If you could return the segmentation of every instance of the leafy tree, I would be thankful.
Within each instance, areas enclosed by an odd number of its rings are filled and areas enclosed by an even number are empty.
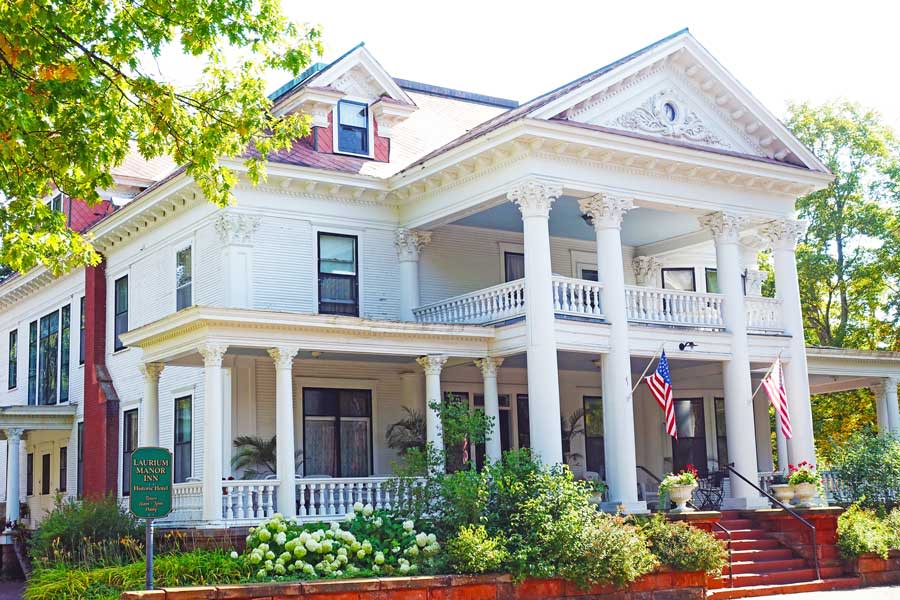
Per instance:
[[[810,221],[809,231],[798,247],[797,260],[807,342],[813,345],[894,350],[900,349],[900,176],[900,141],[877,113],[847,101],[833,101],[820,106],[805,103],[789,106],[787,124],[797,137],[815,152],[836,177],[827,188],[798,199],[797,206],[799,216]],[[855,431],[874,422],[872,395],[867,389],[813,397],[813,414],[818,450],[826,458]]]
[[[0,208],[0,262],[22,272],[42,263],[55,273],[100,260],[88,239],[68,229],[63,215],[50,209],[42,200],[54,189],[92,204],[100,200],[97,191],[112,186],[111,170],[122,162],[133,144],[146,159],[167,154],[184,167],[208,200],[222,207],[231,201],[237,170],[244,170],[253,183],[265,177],[264,159],[270,151],[288,147],[291,141],[308,133],[309,119],[302,115],[276,117],[265,91],[264,72],[283,68],[296,75],[321,49],[319,29],[289,23],[277,0],[24,0],[0,3],[0,96],[4,105],[0,115],[0,193],[6,200]],[[155,60],[165,51],[180,49],[186,61],[200,60],[203,72],[191,86],[179,87],[154,71]],[[228,167],[220,158],[244,157],[241,167]]]

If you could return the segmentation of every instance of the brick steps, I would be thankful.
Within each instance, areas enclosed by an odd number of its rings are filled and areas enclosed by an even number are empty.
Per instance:
[[[762,539],[767,538],[768,534],[765,530],[749,528],[742,529],[729,529],[730,537],[731,540],[739,540]],[[729,539],[729,537],[726,533],[716,529],[714,533],[718,539],[725,540]]]
[[[785,571],[798,570],[807,568],[806,561],[800,557],[780,560],[760,560],[734,561],[732,564],[732,572],[736,574],[753,573],[762,573],[774,571]]]
[[[785,548],[779,541],[773,538],[761,538],[759,539],[736,539],[731,542],[731,546],[732,550],[753,550],[776,549]]]
[[[795,553],[791,550],[787,548],[781,548],[777,549],[756,549],[732,550],[732,557],[734,561],[757,561],[755,562],[768,561],[786,560],[796,557]]]
[[[726,588],[712,589],[707,592],[707,599],[723,600],[783,594],[790,594],[806,592],[839,590],[844,589],[851,589],[859,587],[861,583],[861,579],[857,577],[839,577],[828,579],[799,582],[780,585],[764,585]]]

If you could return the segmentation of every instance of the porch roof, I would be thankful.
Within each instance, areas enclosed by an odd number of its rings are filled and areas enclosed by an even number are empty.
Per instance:
[[[356,317],[251,309],[194,306],[121,334],[124,345],[143,348],[145,362],[168,361],[197,356],[197,348],[203,343],[217,343],[242,348],[261,350],[278,346],[294,346],[322,351],[368,353],[386,355],[415,356],[426,354],[445,354],[475,358],[487,356],[495,336],[494,328],[472,325],[454,325],[388,321]]]
[[[77,407],[73,403],[53,406],[41,406],[19,405],[0,407],[0,440],[6,440],[6,429],[41,430],[71,430],[76,414]]]

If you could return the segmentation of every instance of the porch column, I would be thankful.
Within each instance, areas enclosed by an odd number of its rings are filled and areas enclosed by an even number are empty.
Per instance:
[[[898,406],[898,377],[889,377],[885,379],[885,407],[887,415],[886,421],[890,432],[896,436],[900,436],[900,406]]]
[[[426,441],[432,444],[433,448],[442,453],[444,448],[444,443],[442,438],[440,416],[438,411],[432,408],[432,403],[441,403],[441,391],[440,376],[442,369],[448,358],[444,355],[428,355],[417,358],[416,362],[422,367],[425,373],[425,405],[426,427]]]
[[[733,462],[736,470],[751,481],[755,481],[758,471],[755,434],[753,427],[747,425],[753,423],[752,388],[747,335],[746,312],[743,289],[739,236],[742,227],[746,222],[746,217],[722,212],[701,217],[700,224],[711,231],[715,241],[718,286],[720,293],[724,294],[723,313],[725,328],[731,335],[731,359],[724,362],[723,369],[724,396],[727,437],[726,441],[729,460]],[[730,476],[732,497],[725,500],[724,507],[730,509],[757,508],[769,505],[755,489],[737,477]]]
[[[204,521],[219,521],[223,518],[222,491],[222,419],[224,403],[222,380],[222,362],[228,345],[211,343],[199,347],[198,351],[204,359],[204,415],[205,419],[203,451],[203,492],[202,517]]]
[[[883,382],[869,387],[873,393],[876,412],[877,424],[879,433],[885,433],[890,431],[890,423],[887,410],[886,387]]]
[[[621,225],[625,213],[633,207],[633,199],[611,195],[598,195],[579,201],[580,211],[590,216],[596,233],[598,280],[601,285],[601,305],[604,316],[610,327],[610,350],[600,358],[602,385],[606,483],[609,489],[609,499],[603,505],[604,509],[614,510],[621,505],[628,512],[646,512],[646,503],[638,500],[634,419],[628,325],[626,309],[624,270],[621,239]]]
[[[144,378],[144,392],[142,401],[143,407],[143,425],[142,446],[159,446],[159,380],[164,367],[163,363],[142,363],[139,368]]]
[[[784,364],[785,383],[793,435],[788,444],[789,461],[795,465],[804,460],[816,464],[816,459],[811,408],[804,327],[797,273],[795,248],[798,241],[805,233],[809,222],[788,219],[772,222],[762,233],[772,245],[775,276],[776,297],[780,300],[785,333],[791,336],[789,347],[791,360]]]
[[[500,460],[502,452],[500,426],[499,401],[497,377],[497,371],[503,362],[503,358],[489,357],[475,361],[476,366],[481,370],[483,377],[483,391],[485,415],[493,420],[488,438],[485,443],[486,458],[491,461]]]
[[[20,514],[20,465],[21,459],[20,455],[21,439],[24,432],[23,429],[17,428],[5,429],[7,440],[7,462],[6,513],[6,522],[15,522],[19,520]]]
[[[654,288],[661,287],[661,270],[662,264],[657,258],[650,256],[638,256],[633,259],[632,263],[636,284],[643,287],[649,287]]]
[[[395,238],[395,244],[398,254],[400,273],[399,285],[400,291],[400,317],[402,321],[415,321],[413,310],[421,305],[419,283],[419,255],[421,247],[430,241],[432,233],[427,231],[418,231],[402,228],[396,231]]]
[[[298,347],[278,347],[269,349],[268,353],[275,363],[276,375],[276,439],[276,473],[278,481],[277,507],[279,512],[287,518],[296,516],[296,477],[294,423],[294,412],[292,370],[293,360],[299,349]]]
[[[530,437],[533,451],[544,464],[553,465],[563,463],[560,423],[560,403],[555,332],[555,317],[552,293],[552,276],[549,228],[549,214],[552,203],[563,193],[560,185],[534,180],[530,180],[520,184],[508,193],[507,197],[518,206],[522,215],[524,239],[527,382],[530,420]]]

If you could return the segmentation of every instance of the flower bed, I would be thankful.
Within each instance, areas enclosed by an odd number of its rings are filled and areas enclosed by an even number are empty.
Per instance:
[[[582,588],[560,579],[526,579],[517,586],[509,575],[404,577],[283,583],[211,586],[126,592],[119,600],[180,600],[235,599],[250,600],[302,598],[309,600],[485,600],[501,598],[509,600],[553,600],[567,598],[593,598],[614,593],[617,600],[661,600],[676,597],[680,600],[702,600],[705,596],[705,577],[703,573],[660,571],[642,577],[622,590],[609,585]]]

